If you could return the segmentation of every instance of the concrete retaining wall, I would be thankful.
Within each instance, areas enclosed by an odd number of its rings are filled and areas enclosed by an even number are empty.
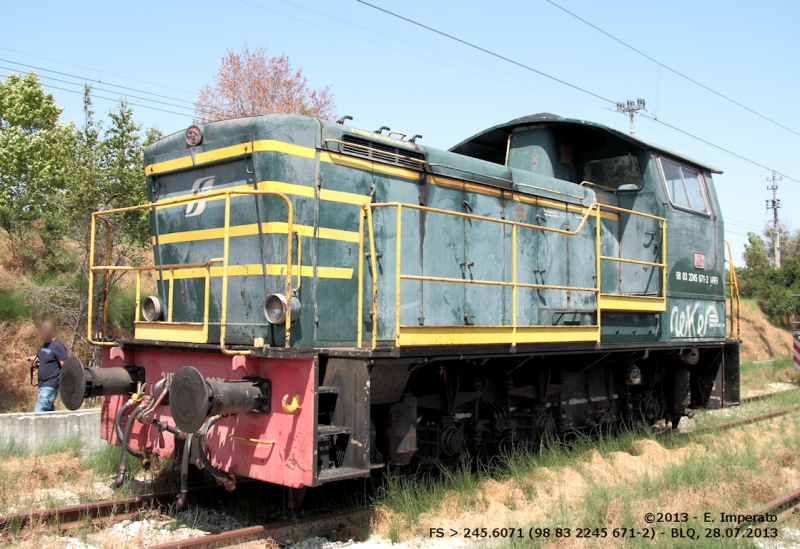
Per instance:
[[[83,454],[90,454],[99,450],[107,444],[100,436],[100,408],[74,411],[59,411],[35,413],[22,413],[0,414],[0,447],[15,446],[27,448],[33,451],[43,448],[51,449],[76,438],[81,440]]]

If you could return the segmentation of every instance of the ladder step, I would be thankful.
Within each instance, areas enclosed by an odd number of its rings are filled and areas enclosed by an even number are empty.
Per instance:
[[[344,434],[350,434],[352,429],[345,427],[333,425],[318,425],[317,432],[318,436],[326,436]]]
[[[318,479],[320,482],[324,482],[369,476],[371,470],[367,469],[363,469],[352,467],[340,467],[338,468],[325,469],[319,472]]]
[[[318,393],[321,394],[339,394],[339,389],[338,387],[328,386],[319,386],[318,389]]]

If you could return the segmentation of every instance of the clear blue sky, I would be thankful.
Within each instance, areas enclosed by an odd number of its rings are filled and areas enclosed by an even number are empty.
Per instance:
[[[170,97],[149,97],[188,109],[132,99],[138,120],[168,133],[186,128],[192,117],[146,109],[144,105],[189,114],[197,89],[211,80],[227,47],[266,45],[272,54],[287,53],[296,67],[302,67],[312,87],[331,86],[339,113],[353,115],[354,125],[370,130],[386,125],[409,134],[422,133],[424,144],[447,148],[482,129],[527,114],[546,112],[604,123],[625,130],[629,121],[602,101],[393,18],[352,0],[229,0],[112,2],[89,0],[73,3],[32,0],[5,3],[2,10],[6,22],[0,41],[0,75],[29,69],[12,61],[80,76],[76,78],[39,71],[40,75],[73,82],[42,81],[65,109],[63,119],[82,122],[81,95],[53,88],[80,90],[82,81],[103,80],[94,95],[115,98],[127,93],[115,84]],[[475,43],[615,101],[642,97],[661,120],[800,179],[800,137],[734,106],[648,61],[542,0],[524,2],[373,0],[376,4]],[[800,6],[797,2],[730,2],[673,0],[669,2],[556,0],[561,5],[664,63],[800,132],[800,105],[796,98],[800,83],[796,29]],[[636,119],[636,134],[720,167],[725,173],[715,178],[730,241],[739,256],[748,230],[759,230],[765,221],[765,179],[770,173],[647,119]],[[780,183],[781,215],[793,229],[797,227],[800,183],[786,180]],[[96,97],[96,110],[101,114],[113,103]]]

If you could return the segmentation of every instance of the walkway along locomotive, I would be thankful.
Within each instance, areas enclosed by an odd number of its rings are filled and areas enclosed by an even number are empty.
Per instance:
[[[91,265],[90,294],[112,270],[134,270],[138,281],[135,339],[111,342],[90,324],[92,343],[104,347],[102,368],[85,368],[73,357],[63,368],[61,387],[66,406],[77,409],[85,397],[103,395],[102,437],[146,462],[152,454],[199,464],[233,489],[235,474],[298,489],[365,475],[380,467],[434,464],[511,445],[535,446],[574,430],[617,430],[621,425],[666,420],[674,426],[689,408],[738,404],[739,346],[733,323],[726,334],[726,277],[723,222],[713,184],[715,168],[602,125],[542,114],[495,126],[445,151],[423,146],[402,134],[364,131],[339,123],[292,115],[259,116],[198,125],[149,145],[145,154],[149,204],[94,213],[93,224],[133,210],[150,211],[154,266]],[[158,295],[141,296],[142,274],[155,271]],[[103,256],[102,242],[93,234],[93,256]]]

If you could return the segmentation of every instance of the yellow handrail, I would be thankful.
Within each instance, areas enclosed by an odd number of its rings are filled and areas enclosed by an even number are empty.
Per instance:
[[[595,202],[587,208],[576,230],[566,230],[447,210],[406,203],[391,203],[363,204],[359,225],[359,280],[357,345],[360,349],[363,345],[363,288],[364,224],[366,218],[370,242],[370,252],[373,288],[373,296],[371,309],[372,323],[372,347],[376,347],[377,313],[377,275],[372,216],[372,209],[382,207],[396,208],[395,293],[395,337],[398,345],[401,333],[400,317],[401,281],[407,280],[499,286],[512,288],[512,345],[516,345],[517,317],[516,297],[518,288],[526,288],[589,292],[601,296],[601,262],[605,260],[653,267],[661,269],[662,283],[661,299],[665,300],[667,279],[666,264],[666,219],[655,215],[625,209]],[[512,226],[512,282],[436,277],[417,275],[406,275],[401,273],[402,229],[402,208],[404,208]],[[516,263],[517,228],[523,228],[551,232],[573,236],[581,232],[590,215],[594,215],[596,222],[596,287],[584,287],[557,285],[521,283],[517,281]],[[617,257],[605,256],[601,254],[601,210],[609,210],[652,219],[660,223],[662,236],[661,262],[650,262]],[[598,331],[600,322],[600,302],[598,298]]]
[[[296,287],[294,287],[293,292],[296,293],[300,290],[302,277],[302,236],[298,230],[294,230],[293,233],[297,238],[298,278]]]
[[[730,288],[731,299],[730,304],[731,326],[728,338],[733,339],[734,323],[736,328],[736,339],[740,341],[740,297],[737,274],[736,275],[730,243],[725,239],[729,259],[724,260],[729,266],[729,280],[725,285]],[[734,301],[734,292],[735,290],[736,310],[735,316],[733,307]]]
[[[396,225],[395,276],[396,283],[395,302],[395,333],[396,343],[399,343],[400,333],[401,289],[401,270],[402,230],[402,204],[398,203],[396,207]],[[375,320],[377,320],[377,309],[375,312]]]
[[[206,267],[205,280],[205,301],[203,326],[207,333],[209,311],[211,266],[215,263],[222,263],[222,288],[220,322],[220,350],[225,355],[251,355],[251,350],[228,350],[225,343],[227,314],[227,295],[229,264],[230,224],[230,201],[232,196],[247,195],[273,195],[281,198],[287,204],[287,245],[286,280],[285,290],[287,303],[291,303],[293,288],[292,270],[293,238],[293,208],[291,200],[284,194],[278,191],[249,189],[221,189],[200,195],[205,200],[219,196],[225,199],[223,250],[223,258],[215,258],[203,263],[136,266],[112,266],[108,264],[111,244],[110,225],[105,216],[136,211],[149,210],[182,204],[198,199],[197,195],[179,197],[141,205],[101,211],[92,213],[90,238],[89,303],[93,304],[94,272],[105,272],[106,282],[110,271],[133,271],[137,272],[136,303],[136,318],[138,322],[141,293],[141,272],[150,270],[160,272],[169,271],[170,285],[168,300],[168,318],[164,325],[187,323],[172,323],[172,301],[174,289],[175,271],[183,269]],[[96,222],[100,218],[107,226],[106,264],[101,266],[94,265]],[[116,343],[112,341],[95,341],[92,332],[92,319],[93,309],[90,305],[88,312],[87,330],[88,342],[94,345],[111,346]],[[287,310],[284,347],[291,347],[291,313]],[[107,318],[108,295],[107,290],[104,301],[104,322]],[[300,236],[298,232],[298,252],[301,250]],[[302,269],[298,277],[302,278]],[[298,279],[298,290],[301,283]]]
[[[580,186],[584,186],[587,185],[602,189],[611,192],[615,194],[617,193],[617,189],[603,185],[599,184],[586,180],[585,180],[580,183]]]

